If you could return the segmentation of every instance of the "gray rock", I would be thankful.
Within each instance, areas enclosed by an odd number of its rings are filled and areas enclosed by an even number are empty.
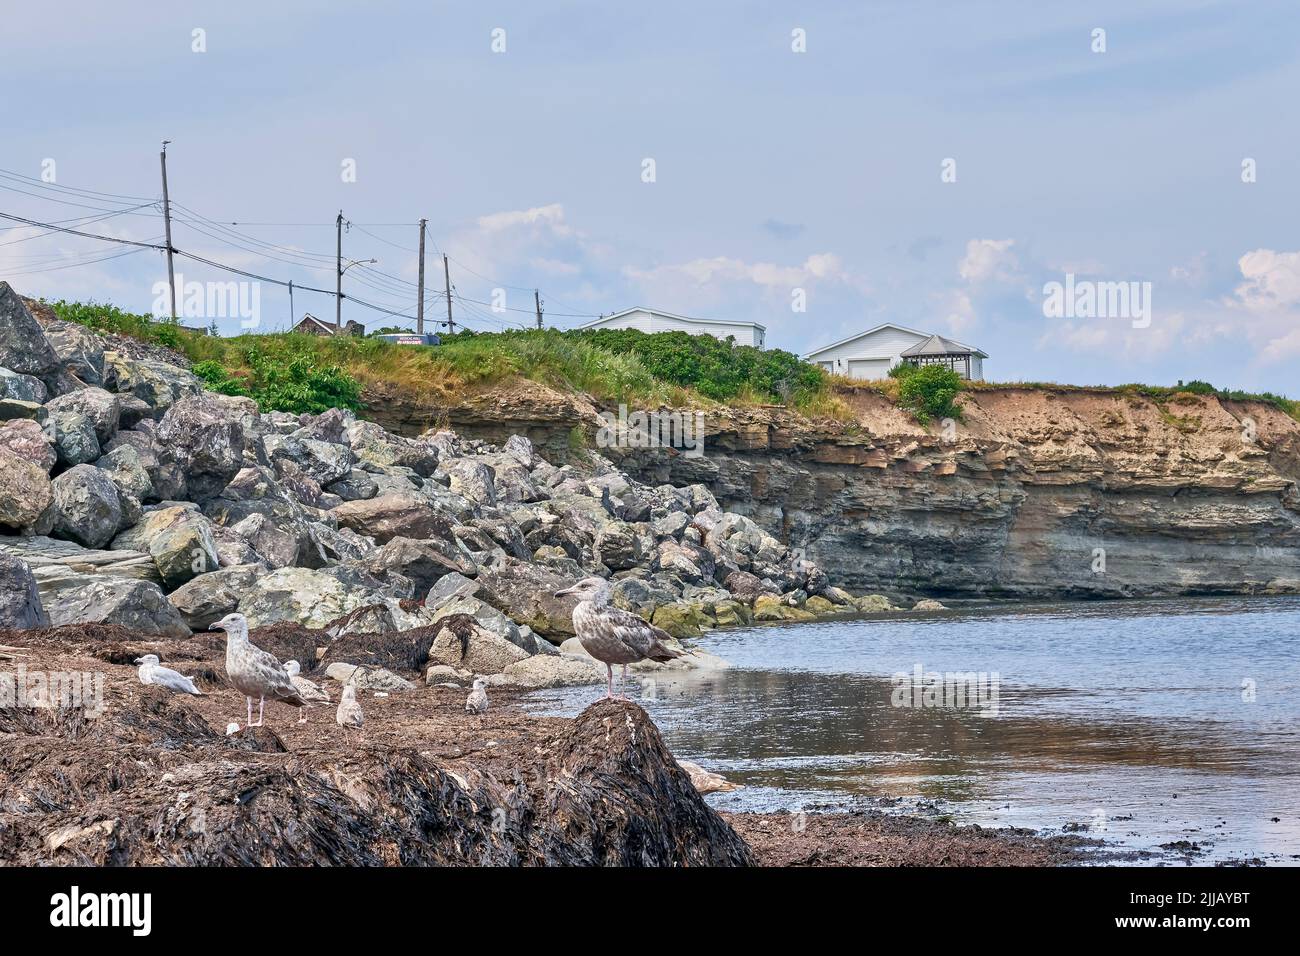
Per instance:
[[[103,386],[105,379],[105,364],[103,343],[99,337],[84,327],[75,323],[57,320],[44,325],[45,337],[66,369],[88,386]]]
[[[191,500],[200,501],[217,496],[242,468],[244,444],[243,428],[239,421],[233,420],[224,404],[206,395],[195,395],[182,398],[170,407],[160,422],[157,435],[159,442],[171,448],[186,475],[187,489]]]
[[[33,402],[7,397],[0,397],[0,421],[19,419],[29,419],[43,424],[47,418],[47,414],[43,405]]]
[[[357,420],[355,414],[348,410],[332,408],[318,415],[303,414],[299,420],[299,426],[290,433],[302,439],[310,439],[337,444],[345,444],[349,442],[347,428]]]
[[[261,626],[282,621],[296,622],[308,627],[322,627],[358,607],[372,601],[372,593],[365,588],[345,583],[336,577],[319,570],[286,567],[275,570],[259,578],[241,599],[238,610],[246,616],[251,626]]]
[[[242,564],[198,575],[168,595],[169,602],[177,609],[187,626],[196,631],[207,630],[211,624],[237,609],[242,596],[266,570],[264,566],[253,564]]]
[[[25,561],[0,551],[0,628],[36,628],[49,626],[49,619],[43,607],[34,576]]]
[[[529,653],[509,641],[475,624],[468,623],[461,619],[455,629],[467,635],[463,641],[451,627],[445,627],[439,631],[430,649],[429,656],[430,663],[439,663],[458,668],[464,668],[480,674],[500,674],[508,665],[529,658]]]
[[[679,538],[691,522],[689,518],[684,512],[675,511],[653,521],[652,529],[655,534],[661,537]]]
[[[110,379],[119,393],[128,393],[143,401],[154,410],[155,416],[162,414],[183,397],[203,394],[203,382],[186,369],[160,362],[134,359],[115,351],[105,351],[105,379]]]
[[[535,632],[546,637],[573,634],[572,613],[577,601],[573,596],[555,598],[555,592],[573,584],[574,580],[543,567],[524,562],[510,561],[504,567],[482,571],[478,577],[480,583],[479,598],[501,611],[518,624],[526,624]]]
[[[39,404],[46,402],[48,398],[48,390],[43,382],[36,377],[15,372],[7,368],[0,367],[0,398],[6,398]]]
[[[480,504],[494,507],[497,503],[494,471],[491,467],[475,460],[462,458],[449,460],[442,463],[442,467],[450,477],[452,491]]]
[[[101,454],[101,447],[92,421],[84,415],[73,409],[55,410],[50,413],[48,426],[58,463],[67,466],[85,464],[96,460]]]
[[[477,591],[479,586],[477,582],[461,574],[453,572],[441,576],[428,592],[425,598],[426,607],[434,608],[444,601],[456,596],[472,597]]]
[[[336,495],[346,501],[366,500],[374,497],[378,494],[379,486],[373,477],[366,472],[354,468],[344,477],[331,483],[326,487],[327,491]]]
[[[169,589],[178,587],[199,575],[216,570],[219,565],[217,546],[208,519],[193,507],[174,506],[161,508],[148,513],[137,523],[114,538],[112,548],[147,552],[153,557],[164,585]]]
[[[478,599],[466,594],[442,599],[435,606],[430,606],[426,600],[426,607],[417,612],[419,626],[432,626],[449,617],[461,615],[473,618],[477,625],[517,646],[528,653],[535,653],[536,637],[527,627],[521,627],[498,610]]]
[[[119,624],[143,635],[156,635],[168,637],[188,637],[190,632],[179,612],[168,602],[161,589],[153,582],[98,575],[85,577],[84,583],[60,589],[58,599],[47,608],[52,625],[87,623]]]
[[[53,482],[55,518],[53,526],[53,536],[74,541],[90,548],[99,548],[108,543],[118,531],[122,516],[121,502],[116,487],[103,471],[86,464],[78,464],[56,477]]]
[[[105,472],[121,493],[129,494],[139,501],[149,500],[153,493],[153,484],[143,459],[137,450],[128,444],[118,446],[102,456],[93,463],[95,467]]]
[[[412,581],[417,592],[426,592],[443,576],[452,573],[468,576],[477,574],[477,565],[455,546],[436,539],[418,540],[397,536],[362,558],[359,564],[371,573],[382,578],[392,571],[398,571]]]
[[[347,436],[354,452],[360,460],[383,467],[396,465],[413,469],[420,477],[431,477],[438,466],[438,451],[432,445],[414,441],[389,433],[373,422],[354,421],[347,426]]]
[[[381,545],[398,536],[415,539],[439,538],[448,541],[452,536],[452,526],[447,517],[431,507],[427,499],[413,496],[384,495],[370,499],[346,502],[330,512],[340,525],[372,538]]]
[[[611,522],[598,533],[595,540],[595,547],[601,561],[614,571],[625,570],[640,566],[646,561],[641,536],[633,526],[619,522]]]
[[[160,445],[153,434],[146,430],[133,429],[121,431],[105,446],[106,454],[112,454],[122,447],[130,447],[136,454],[149,476],[152,491],[142,501],[183,500],[186,496],[186,485],[184,473],[170,448]]]
[[[352,451],[348,446],[310,438],[302,438],[296,433],[289,436],[269,436],[265,443],[268,455],[279,473],[284,462],[289,462],[321,486],[326,486],[343,478],[351,472],[356,459]]]
[[[503,447],[503,451],[512,457],[524,467],[531,470],[537,461],[533,445],[527,437],[516,434],[508,439]]]
[[[22,298],[5,281],[0,281],[0,366],[18,373],[47,380],[60,369],[58,355],[47,340],[41,327]]]
[[[537,689],[605,683],[607,674],[605,667],[593,659],[555,655],[537,655],[508,665],[503,669],[504,685],[527,689]]]
[[[260,560],[273,569],[286,568],[295,565],[303,552],[298,534],[294,531],[286,531],[272,519],[261,513],[253,513],[229,528],[246,542]]]
[[[53,488],[45,469],[3,447],[0,447],[0,526],[19,531],[40,525],[44,517],[51,512],[54,499]]]
[[[402,692],[416,689],[416,684],[384,668],[366,665],[361,667],[346,662],[333,662],[326,669],[326,676],[331,679],[343,683],[351,682],[360,690],[388,692]]]
[[[59,418],[60,413],[68,411],[85,416],[95,430],[95,436],[103,446],[117,431],[117,424],[122,414],[122,406],[116,395],[99,388],[77,390],[53,399],[45,404],[45,410]]]

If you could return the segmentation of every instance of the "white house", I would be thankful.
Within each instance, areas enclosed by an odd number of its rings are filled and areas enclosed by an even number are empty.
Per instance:
[[[748,345],[761,349],[765,347],[765,327],[756,323],[725,320],[689,318],[657,310],[635,307],[618,312],[577,327],[582,330],[606,328],[617,329],[637,329],[646,333],[673,331],[683,331],[693,334],[708,334],[720,339],[733,337],[738,345]]]
[[[884,379],[891,368],[903,361],[918,365],[939,364],[951,368],[967,379],[982,380],[982,361],[989,356],[980,350],[941,336],[887,323],[805,354],[805,360],[818,365],[827,371],[860,379]]]

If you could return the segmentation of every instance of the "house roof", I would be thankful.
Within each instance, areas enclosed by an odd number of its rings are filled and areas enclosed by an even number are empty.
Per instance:
[[[309,313],[304,313],[302,319],[293,327],[298,328],[304,323],[310,321],[332,335],[335,330],[333,326],[325,323]]]
[[[930,334],[891,323],[884,323],[880,325],[809,352],[804,355],[806,359],[846,344],[875,333],[886,328],[890,328],[919,336],[923,338],[928,338]]]
[[[712,325],[721,325],[750,328],[755,328],[765,332],[767,328],[759,323],[730,320],[692,318],[645,307],[632,307],[584,324],[576,328],[583,329],[599,325],[635,312],[643,312],[693,324]]]
[[[949,355],[977,355],[982,358],[988,358],[986,354],[981,351],[935,334],[924,341],[909,348],[900,353],[902,357],[942,356]]]

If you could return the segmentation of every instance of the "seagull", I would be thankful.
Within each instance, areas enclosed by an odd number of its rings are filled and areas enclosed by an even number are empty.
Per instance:
[[[212,625],[210,630],[224,630],[227,634],[226,671],[232,685],[246,696],[248,719],[247,727],[263,727],[264,704],[267,698],[296,707],[304,707],[307,703],[295,687],[288,673],[276,657],[250,643],[246,618],[240,613],[231,613]],[[252,702],[255,695],[259,698],[259,716],[256,725],[252,720]]]
[[[631,613],[611,605],[611,588],[607,581],[599,577],[588,577],[565,589],[555,592],[555,596],[578,595],[580,599],[573,612],[573,622],[576,634],[585,650],[594,658],[607,665],[608,683],[606,699],[613,699],[613,664],[623,664],[619,697],[623,697],[628,664],[645,659],[666,662],[682,656],[684,652],[672,648],[668,643],[672,638],[668,633]]]
[[[174,670],[160,665],[158,655],[148,654],[134,660],[139,665],[138,674],[140,682],[145,685],[155,685],[164,687],[174,692],[200,696],[205,696],[194,684],[192,678],[185,676]]]
[[[487,683],[485,679],[479,677],[474,680],[473,688],[466,701],[465,707],[466,713],[483,714],[488,710],[489,702],[486,690]]]
[[[349,681],[342,689],[341,699],[336,712],[336,722],[341,726],[345,727],[360,728],[365,720],[360,703],[356,699],[356,686]]]
[[[295,660],[290,660],[284,665],[293,685],[303,699],[309,703],[329,703],[330,699],[328,693],[306,678],[299,676],[301,665]],[[298,722],[307,723],[306,708],[304,708]]]

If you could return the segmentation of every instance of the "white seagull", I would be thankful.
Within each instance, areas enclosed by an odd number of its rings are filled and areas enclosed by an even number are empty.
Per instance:
[[[359,728],[363,725],[364,717],[360,703],[356,699],[356,686],[350,682],[345,684],[342,690],[341,699],[336,712],[336,722],[343,727]]]
[[[138,676],[141,684],[161,686],[174,692],[200,696],[205,696],[194,684],[192,678],[185,676],[174,670],[160,665],[158,655],[146,654],[134,661],[139,665]]]
[[[607,581],[599,577],[588,577],[565,589],[555,592],[555,596],[578,595],[581,599],[573,611],[573,622],[576,634],[582,645],[593,658],[606,664],[608,677],[607,699],[613,698],[613,664],[622,664],[622,676],[619,697],[623,696],[628,664],[647,659],[665,663],[682,656],[684,652],[672,648],[668,643],[672,638],[668,633],[635,615],[611,604],[611,587]]]
[[[247,621],[241,613],[231,613],[212,625],[210,629],[227,631],[226,671],[231,684],[247,698],[248,727],[263,726],[264,705],[268,697],[274,701],[297,707],[304,707],[307,703],[299,693],[281,662],[275,656],[249,643]],[[252,722],[252,703],[254,696],[260,700],[258,723]]]
[[[489,702],[486,690],[487,683],[485,679],[479,677],[474,680],[472,690],[466,699],[465,712],[473,714],[483,714],[488,710]]]
[[[285,669],[299,694],[308,704],[315,703],[330,703],[329,694],[311,681],[300,675],[301,666],[297,660],[290,660],[285,663]],[[306,708],[304,708],[298,722],[303,723],[307,722]]]

